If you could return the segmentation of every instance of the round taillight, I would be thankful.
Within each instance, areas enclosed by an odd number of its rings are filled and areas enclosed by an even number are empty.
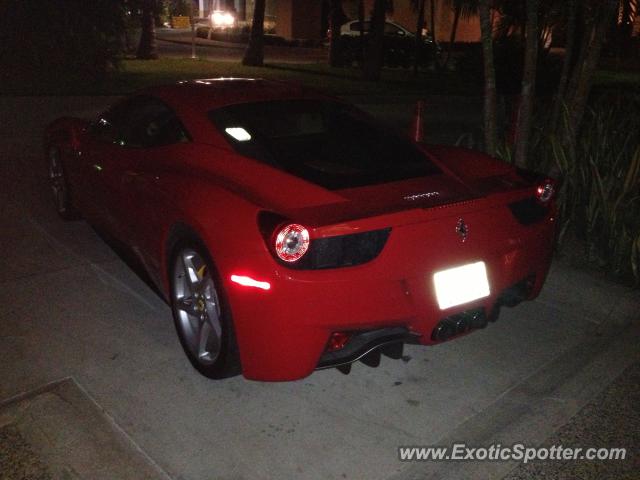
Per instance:
[[[275,249],[276,253],[280,259],[286,262],[294,262],[300,259],[308,250],[310,241],[309,237],[309,233],[307,229],[301,225],[297,224],[289,224],[282,227],[278,232],[275,239]]]
[[[555,192],[555,188],[554,183],[550,180],[546,180],[537,187],[536,194],[538,201],[544,204],[548,203],[553,197]]]

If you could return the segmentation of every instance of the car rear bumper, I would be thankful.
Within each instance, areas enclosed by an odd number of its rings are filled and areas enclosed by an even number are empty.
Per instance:
[[[434,332],[442,320],[470,311],[481,311],[488,320],[497,314],[500,305],[514,305],[520,301],[535,298],[542,287],[550,264],[555,236],[555,219],[551,216],[534,226],[507,229],[466,244],[438,232],[426,233],[425,225],[411,225],[395,229],[380,257],[365,265],[337,269],[313,271],[297,271],[278,267],[267,254],[224,263],[224,275],[241,274],[270,284],[269,291],[228,283],[227,292],[233,315],[239,346],[244,376],[254,380],[279,381],[299,379],[309,375],[316,369],[346,364],[360,358],[378,347],[405,342],[428,345],[442,341]],[[476,261],[485,261],[491,294],[483,299],[443,310],[439,308],[434,291],[433,273],[443,269],[471,263]],[[342,353],[327,353],[327,342],[333,332],[349,332],[359,344],[347,345]],[[402,236],[414,238],[417,232],[425,236],[429,252],[419,245],[402,245]],[[502,220],[498,217],[483,220],[487,229],[498,228],[489,224]],[[469,215],[470,225],[481,219]],[[445,224],[446,232],[456,229]],[[468,329],[453,334],[467,333]]]

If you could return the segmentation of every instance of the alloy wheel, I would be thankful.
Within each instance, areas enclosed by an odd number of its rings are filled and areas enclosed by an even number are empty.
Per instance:
[[[61,161],[59,150],[53,147],[49,152],[49,179],[52,190],[57,211],[61,214],[66,214],[68,207],[68,201],[66,183],[64,176],[64,172]]]
[[[178,327],[187,349],[198,363],[205,365],[211,365],[215,363],[221,351],[222,343],[222,328],[220,303],[212,273],[203,257],[196,250],[186,247],[175,256],[173,272],[173,285],[172,298]]]

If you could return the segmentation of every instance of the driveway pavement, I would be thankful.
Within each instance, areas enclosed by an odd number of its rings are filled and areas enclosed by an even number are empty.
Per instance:
[[[41,394],[43,385],[72,382],[96,408],[77,408],[78,414],[96,415],[102,420],[80,424],[104,430],[135,453],[132,462],[146,462],[136,478],[213,479],[348,479],[501,478],[517,466],[508,462],[433,462],[405,463],[398,461],[398,445],[447,445],[458,441],[477,445],[543,442],[640,357],[639,293],[558,263],[554,264],[541,298],[504,312],[497,323],[464,338],[432,348],[408,347],[404,361],[384,360],[377,370],[358,364],[347,377],[334,370],[316,372],[305,380],[287,383],[259,383],[236,378],[214,383],[196,374],[185,359],[174,332],[169,308],[88,225],[82,222],[60,222],[50,204],[41,155],[41,136],[45,123],[60,115],[89,115],[103,107],[109,98],[0,98],[0,424],[17,403]],[[101,460],[73,459],[50,448],[43,461],[63,463],[80,478],[103,478],[93,474]],[[60,441],[54,428],[44,443],[54,445]],[[78,398],[77,392],[58,398]],[[64,402],[50,401],[51,408]]]

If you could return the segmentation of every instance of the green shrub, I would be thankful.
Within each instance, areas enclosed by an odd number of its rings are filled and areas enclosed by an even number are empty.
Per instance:
[[[564,146],[556,133],[539,129],[535,132],[529,167],[543,171],[558,170],[564,180],[560,197],[561,217],[561,240],[568,231],[586,242],[588,258],[618,276],[640,282],[640,114],[640,95],[636,94],[607,95],[594,102],[586,113],[575,150]]]
[[[512,95],[520,93],[524,63],[524,46],[520,39],[514,36],[497,39],[494,43],[494,64],[496,72],[496,84],[498,91],[503,94]],[[541,49],[538,59],[536,85],[536,90],[541,93],[553,92],[557,85],[562,65],[562,57],[549,54],[550,53]],[[456,61],[457,69],[461,74],[474,78],[484,78],[484,68],[482,52],[482,45],[478,43],[459,44],[460,56]]]

